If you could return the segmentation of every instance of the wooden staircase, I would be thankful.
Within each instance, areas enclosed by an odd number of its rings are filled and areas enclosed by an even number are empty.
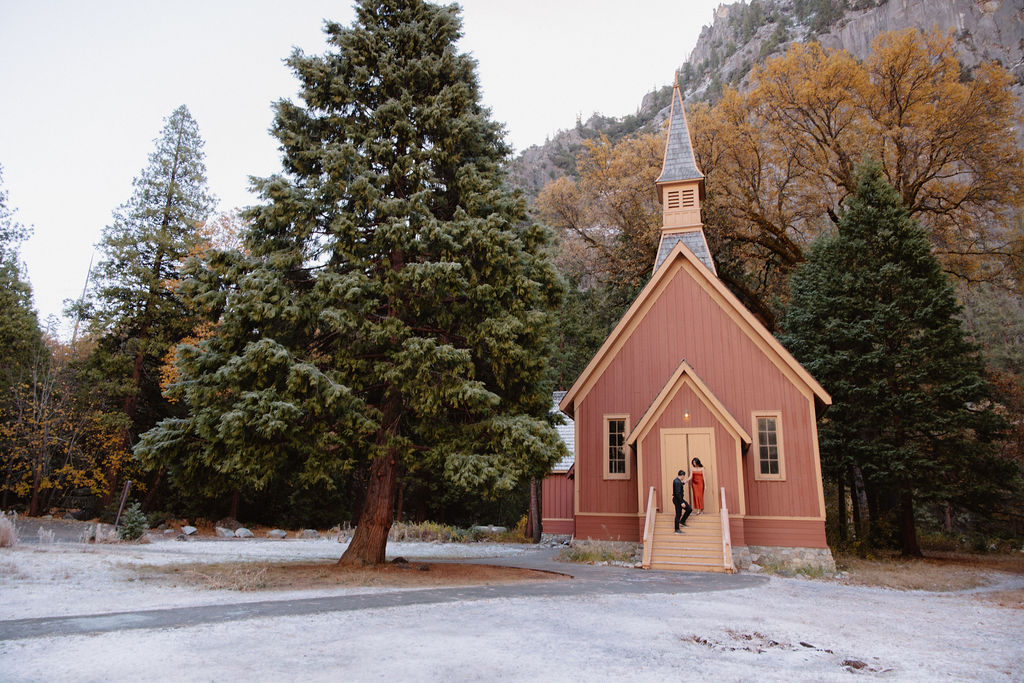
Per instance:
[[[687,521],[687,526],[681,528],[683,534],[675,534],[673,529],[674,513],[660,513],[656,515],[650,558],[649,569],[664,570],[718,572],[731,572],[731,566],[726,568],[723,556],[723,544],[720,515],[715,514],[691,515]]]

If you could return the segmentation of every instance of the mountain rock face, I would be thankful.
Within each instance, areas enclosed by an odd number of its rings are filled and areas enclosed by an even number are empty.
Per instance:
[[[828,48],[845,49],[860,60],[869,55],[871,43],[880,33],[908,28],[953,30],[960,57],[966,72],[984,60],[996,60],[1016,76],[1015,94],[1024,103],[1024,0],[754,0],[718,6],[711,25],[705,27],[678,75],[687,100],[716,100],[726,83],[743,89],[754,65],[784,51],[789,42],[816,40]],[[656,129],[668,115],[670,85],[646,95],[636,113],[620,118],[594,116],[571,129],[562,131],[542,145],[531,146],[509,164],[510,181],[532,198],[550,181],[563,175],[575,175],[575,158],[584,140],[604,134],[613,140],[636,131]]]

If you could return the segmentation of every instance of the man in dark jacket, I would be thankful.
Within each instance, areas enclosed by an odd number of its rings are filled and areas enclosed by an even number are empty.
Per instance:
[[[676,477],[673,481],[673,492],[672,499],[675,509],[674,529],[676,533],[682,533],[679,525],[686,526],[686,521],[692,511],[692,507],[685,499],[685,484],[690,480],[690,476],[683,476],[686,474],[684,470],[679,470]]]

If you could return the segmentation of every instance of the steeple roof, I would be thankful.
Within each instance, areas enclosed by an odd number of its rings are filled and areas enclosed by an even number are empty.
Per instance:
[[[698,167],[694,155],[679,86],[677,73],[673,88],[671,110],[669,121],[669,130],[662,172],[656,182],[659,186],[664,183],[694,180],[703,181],[704,176]]]

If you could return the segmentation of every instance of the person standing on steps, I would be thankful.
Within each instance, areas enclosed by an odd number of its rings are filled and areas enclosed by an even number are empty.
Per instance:
[[[686,520],[692,512],[692,508],[686,500],[684,496],[685,490],[685,484],[692,478],[683,470],[679,470],[676,477],[673,481],[673,490],[672,501],[675,508],[674,529],[675,533],[682,533],[679,525],[686,526]]]
[[[693,507],[697,515],[703,514],[704,504],[704,490],[705,486],[704,479],[704,470],[701,462],[698,457],[691,460],[691,483],[692,489]]]

